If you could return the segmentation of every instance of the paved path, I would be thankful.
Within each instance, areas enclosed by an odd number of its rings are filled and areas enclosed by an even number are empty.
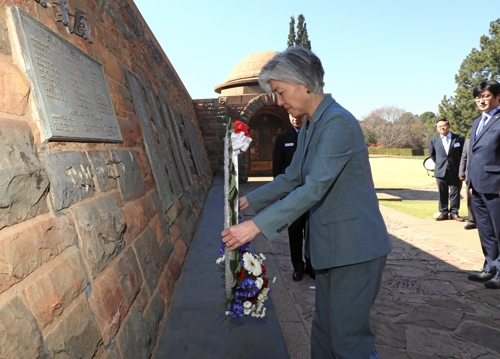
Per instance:
[[[381,210],[394,245],[394,250],[389,256],[380,292],[372,311],[372,324],[377,334],[376,349],[382,359],[398,358],[405,359],[457,358],[486,359],[500,358],[500,291],[486,289],[483,284],[467,281],[467,273],[472,270],[480,270],[483,260],[477,232],[463,230],[464,223],[452,221],[439,222],[421,219],[381,206]],[[177,355],[167,355],[172,348],[178,348],[183,334],[189,339],[182,339],[182,345],[204,353],[226,344],[228,340],[233,342],[231,350],[220,356],[198,356],[200,358],[221,358],[310,359],[310,331],[312,318],[314,314],[314,281],[308,277],[299,282],[292,281],[293,270],[290,262],[287,233],[283,233],[271,243],[260,236],[253,241],[254,252],[266,254],[266,267],[270,277],[277,276],[277,281],[273,285],[271,314],[267,320],[267,334],[272,336],[275,345],[280,351],[283,339],[286,350],[277,355],[264,351],[257,355],[247,349],[238,352],[238,341],[247,347],[249,333],[256,329],[252,326],[252,319],[235,329],[229,338],[221,334],[211,321],[201,320],[202,328],[197,328],[184,318],[185,329],[180,322],[172,326],[174,312],[190,310],[186,303],[177,308],[171,307],[165,324],[161,341],[154,358],[190,358],[195,356],[183,356],[182,351],[176,351]],[[193,271],[187,261],[175,296],[190,278],[206,278],[204,270]],[[207,241],[197,234],[186,260],[200,249],[195,243]],[[240,193],[247,193],[263,183],[249,182],[240,187]],[[207,201],[209,211],[218,211],[216,204]],[[169,351],[160,345],[171,342]],[[250,219],[253,213],[245,212],[246,219]],[[215,259],[216,255],[206,263],[208,267]],[[205,313],[212,311],[210,307],[203,309]],[[189,300],[184,293],[184,300]]]
[[[420,219],[381,205],[381,210],[395,249],[389,256],[380,292],[372,311],[372,324],[377,334],[376,349],[382,359],[473,358],[489,359],[500,358],[500,291],[485,288],[483,284],[469,281],[467,277],[469,271],[482,269],[483,257],[476,229],[469,231],[463,229],[465,223],[450,221],[437,222],[433,220]],[[306,276],[302,282],[292,282],[293,269],[290,263],[287,234],[284,233],[271,243],[261,237],[253,241],[256,251],[266,253],[269,272],[278,277],[271,297],[289,354],[292,359],[310,359],[309,343],[311,323],[314,312],[314,290],[309,289],[315,282]],[[392,195],[400,195],[404,198],[421,198],[412,191],[407,192],[390,191]],[[246,193],[263,184],[250,182],[242,186],[241,192]],[[427,199],[437,199],[437,194],[431,190],[417,191]],[[251,212],[245,217],[252,218]]]

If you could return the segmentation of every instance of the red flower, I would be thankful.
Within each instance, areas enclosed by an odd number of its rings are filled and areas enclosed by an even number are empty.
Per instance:
[[[249,127],[244,123],[238,120],[237,119],[234,123],[235,133],[243,132],[244,133],[246,137],[250,137],[250,135],[248,132]]]
[[[268,286],[268,279],[263,277],[263,284],[262,288],[267,288]]]
[[[265,275],[266,273],[266,269],[264,265],[261,265],[262,271],[262,275]]]
[[[244,268],[242,267],[240,270],[240,272],[238,276],[237,277],[237,281],[240,281],[244,279],[246,275]]]

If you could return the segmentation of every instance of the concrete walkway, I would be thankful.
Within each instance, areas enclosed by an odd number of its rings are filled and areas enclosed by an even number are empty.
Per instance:
[[[377,335],[376,348],[382,359],[397,358],[423,359],[428,358],[476,358],[487,359],[500,358],[500,291],[486,289],[483,284],[467,281],[469,271],[481,269],[483,258],[476,230],[468,231],[463,229],[464,223],[453,221],[439,222],[421,219],[396,211],[382,205],[381,210],[395,248],[389,256],[380,292],[372,311],[372,324]],[[218,327],[209,321],[201,321],[205,328],[194,332],[191,324],[185,320],[171,319],[180,316],[175,312],[183,308],[171,306],[164,328],[162,339],[156,352],[155,358],[191,358],[178,349],[185,345],[190,348],[199,347],[204,354],[197,358],[282,358],[303,359],[310,358],[310,331],[314,308],[314,281],[307,276],[300,282],[291,281],[293,270],[290,262],[287,233],[283,233],[271,243],[260,236],[253,241],[255,252],[266,254],[266,267],[270,277],[277,276],[271,296],[273,310],[265,325],[255,324],[256,319],[241,321],[232,331],[231,339],[219,333]],[[287,351],[275,354],[264,351],[257,355],[235,345],[223,356],[206,356],[205,348],[225,345],[227,340],[244,345],[254,330],[267,330],[273,334],[273,345],[278,346],[281,336]],[[188,277],[203,277],[217,257],[216,252],[204,262],[198,262],[197,270],[193,271],[187,266],[190,259],[199,250],[197,242],[207,242],[213,240],[198,234],[191,248],[173,303]],[[241,194],[247,193],[263,183],[249,182],[240,187]],[[214,199],[218,204],[207,202],[206,209],[222,212],[222,199]],[[209,292],[203,292],[206,297],[213,295],[213,305],[217,304],[222,288]],[[210,314],[213,307],[211,303],[207,308],[199,308],[199,316]],[[162,349],[165,341],[170,342],[169,352]],[[185,339],[179,343],[179,335],[174,334],[180,330]],[[248,220],[254,214],[247,212],[245,216]],[[179,355],[165,355],[173,350]],[[253,341],[253,346],[260,346],[259,341]]]

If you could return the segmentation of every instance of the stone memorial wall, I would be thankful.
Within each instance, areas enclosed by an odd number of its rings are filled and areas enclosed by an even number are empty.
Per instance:
[[[90,0],[0,0],[0,225],[0,358],[148,358],[152,351],[177,281],[212,179],[212,173],[190,96],[133,2],[129,0],[98,1]]]

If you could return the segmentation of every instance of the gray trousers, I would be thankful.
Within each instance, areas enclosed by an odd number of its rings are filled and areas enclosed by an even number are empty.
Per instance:
[[[375,336],[369,322],[371,307],[377,296],[380,287],[382,274],[385,266],[387,256],[382,256],[371,261],[345,266],[316,271],[316,309],[312,324],[311,347],[312,359],[367,359],[371,357],[374,346]]]

